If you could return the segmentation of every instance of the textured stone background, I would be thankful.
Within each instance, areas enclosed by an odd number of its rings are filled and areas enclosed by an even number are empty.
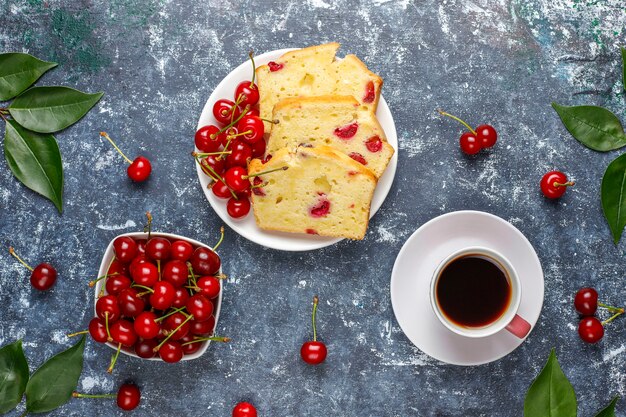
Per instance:
[[[197,116],[213,88],[235,66],[244,61],[250,47],[259,52],[336,40],[343,44],[341,53],[355,53],[385,79],[384,95],[394,113],[400,141],[399,167],[393,188],[363,242],[344,242],[316,252],[293,254],[264,249],[229,231],[222,252],[228,275],[219,332],[235,339],[230,345],[214,345],[201,359],[172,366],[122,358],[113,377],[105,373],[111,350],[90,341],[79,389],[91,392],[112,391],[128,377],[143,387],[144,399],[136,416],[228,416],[237,400],[252,400],[264,416],[521,416],[525,392],[553,346],[579,397],[581,416],[590,416],[616,394],[626,395],[626,321],[612,323],[603,342],[593,347],[580,343],[575,330],[578,320],[570,302],[578,287],[593,284],[607,303],[626,303],[624,243],[614,247],[601,212],[598,187],[606,164],[620,153],[600,154],[586,149],[569,136],[548,104],[553,101],[604,105],[625,116],[618,45],[625,45],[626,13],[623,0],[486,0],[333,2],[329,0],[288,1],[52,0],[0,0],[0,51],[23,51],[60,63],[59,68],[43,77],[40,84],[64,84],[90,91],[106,91],[104,99],[83,121],[57,135],[64,158],[66,181],[64,215],[16,182],[3,162],[0,171],[0,346],[22,337],[32,367],[70,344],[63,334],[86,327],[92,311],[93,295],[86,283],[95,276],[105,245],[120,232],[140,230],[146,209],[154,213],[157,228],[213,243],[221,223],[200,191],[190,153]],[[546,298],[541,318],[530,338],[510,356],[490,365],[468,368],[440,364],[416,350],[401,332],[392,314],[388,284],[394,259],[405,239],[420,225],[439,214],[460,209],[486,210],[512,222],[534,243],[546,273]],[[459,126],[434,114],[440,106],[475,123],[492,122],[501,136],[495,151],[470,160],[458,152]],[[54,290],[43,295],[30,290],[26,274],[4,249],[11,243],[28,259],[54,261],[61,276]],[[309,336],[310,299],[316,292],[321,296],[320,332],[331,352],[325,365],[314,368],[302,364],[297,349]],[[126,179],[123,162],[97,134],[106,129],[130,155],[145,154],[155,162],[149,183],[137,186]],[[578,183],[559,203],[547,202],[538,192],[538,181],[545,170],[565,169]],[[51,416],[102,416],[123,415],[108,401],[73,400]]]

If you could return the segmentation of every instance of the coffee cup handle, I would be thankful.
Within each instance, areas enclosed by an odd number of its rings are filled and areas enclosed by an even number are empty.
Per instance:
[[[518,338],[522,339],[527,336],[531,329],[531,325],[524,319],[520,316],[516,314],[510,323],[506,326],[506,330],[507,330]]]

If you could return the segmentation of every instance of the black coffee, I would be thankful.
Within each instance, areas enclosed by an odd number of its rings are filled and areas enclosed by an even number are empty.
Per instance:
[[[502,316],[508,307],[511,299],[511,289],[507,273],[499,263],[487,256],[479,254],[469,254],[458,257],[449,262],[440,273],[440,276],[435,289],[435,295],[441,311],[450,321],[460,326],[476,328],[486,326],[494,322]]]

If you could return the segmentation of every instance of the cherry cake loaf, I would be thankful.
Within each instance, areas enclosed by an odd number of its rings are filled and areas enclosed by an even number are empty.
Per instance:
[[[336,59],[335,55],[340,45],[335,42],[287,52],[278,59],[256,69],[257,82],[260,94],[259,109],[261,118],[270,119],[275,105],[280,101],[286,98],[305,96],[316,96],[333,94],[354,96],[364,108],[376,111],[383,82],[379,76],[370,71],[364,63],[354,55],[347,55],[342,59]]]
[[[272,119],[279,122],[272,127],[268,142],[267,154],[272,154],[284,147],[294,147],[303,143],[308,143],[314,145],[329,145],[347,155],[356,161],[366,166],[378,177],[382,175],[394,152],[393,148],[387,141],[384,132],[373,111],[362,107],[358,101],[351,96],[329,96],[309,97],[286,99],[275,105]]]
[[[259,159],[252,160],[249,165],[249,176],[275,169],[278,170],[255,177],[252,197],[254,212],[257,224],[261,229],[289,232],[316,234],[324,236],[341,237],[360,240],[364,237],[369,221],[370,205],[377,181],[375,175],[366,167],[331,147],[323,145],[317,146],[307,145],[280,149],[265,164]]]

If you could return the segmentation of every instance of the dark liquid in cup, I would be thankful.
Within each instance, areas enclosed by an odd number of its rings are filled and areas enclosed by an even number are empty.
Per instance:
[[[469,254],[458,257],[449,262],[440,273],[435,292],[437,301],[442,312],[447,319],[456,324],[463,327],[477,328],[486,326],[494,322],[502,316],[508,308],[511,298],[511,288],[507,274],[503,267],[496,261],[487,256],[479,254]]]

